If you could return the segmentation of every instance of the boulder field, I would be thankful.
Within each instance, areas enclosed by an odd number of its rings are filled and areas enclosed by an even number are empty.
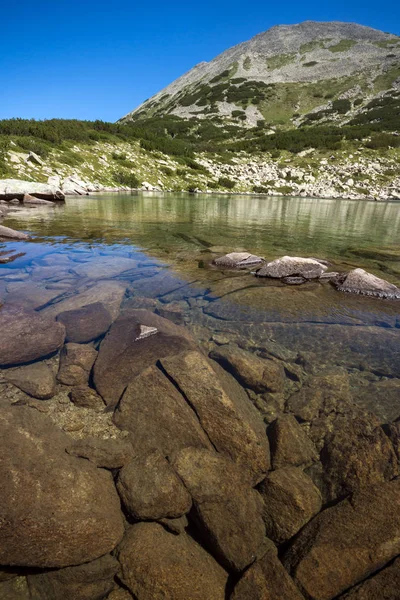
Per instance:
[[[12,600],[102,600],[154,600],[314,600],[395,598],[398,590],[400,543],[399,421],[384,425],[372,414],[353,404],[346,371],[315,375],[301,385],[303,374],[295,352],[253,352],[228,342],[209,352],[197,344],[188,329],[147,310],[128,307],[120,313],[115,295],[110,313],[108,285],[95,301],[84,292],[58,309],[35,311],[18,308],[0,310],[0,464],[0,597]],[[84,424],[80,427],[65,418],[65,411],[78,411]],[[388,590],[389,596],[378,596],[381,589]]]
[[[398,376],[370,379],[361,392],[352,385],[354,370],[335,365],[318,367],[309,353],[297,350],[282,322],[261,343],[230,337],[229,330],[195,336],[196,329],[185,325],[180,303],[183,286],[166,271],[129,283],[112,277],[138,269],[137,262],[127,257],[75,263],[63,272],[68,261],[62,256],[56,266],[43,260],[37,270],[66,279],[67,293],[41,287],[35,279],[8,283],[9,301],[0,308],[0,600],[378,600],[398,598],[400,575],[400,412]],[[329,263],[315,258],[284,257],[269,263],[247,252],[232,253],[214,265],[219,268],[260,269],[258,276],[284,280],[329,281]],[[359,290],[397,293],[390,284],[359,269],[344,275],[332,274],[333,285]],[[388,356],[379,357],[381,373],[394,372],[398,354],[396,326],[386,333]],[[355,349],[361,327],[346,327],[353,332],[343,342]],[[22,288],[29,297],[24,304],[14,301]],[[343,336],[344,327],[334,325],[335,335]],[[223,280],[215,285],[234,285]],[[297,289],[283,287],[290,294]]]

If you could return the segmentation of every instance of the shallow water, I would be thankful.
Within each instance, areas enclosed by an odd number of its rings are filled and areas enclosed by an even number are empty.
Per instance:
[[[234,341],[253,348],[268,346],[278,352],[286,350],[299,353],[304,364],[311,363],[314,371],[339,367],[345,368],[354,380],[355,394],[362,398],[364,386],[373,386],[378,399],[380,388],[389,378],[397,391],[400,377],[400,303],[338,293],[329,283],[310,283],[300,287],[286,286],[277,281],[256,279],[250,272],[221,271],[209,266],[213,257],[242,248],[271,260],[282,255],[314,256],[330,260],[333,270],[345,271],[355,267],[362,267],[400,286],[400,204],[358,201],[213,195],[148,194],[127,194],[69,198],[65,205],[22,209],[10,214],[3,224],[32,233],[33,242],[0,243],[0,252],[12,249],[25,255],[0,268],[0,298],[11,303],[25,301],[38,310],[45,310],[82,287],[86,288],[103,279],[120,279],[126,283],[130,302],[137,306],[156,305],[174,313],[173,317],[187,324],[202,344],[212,344],[213,340]],[[376,412],[385,420],[396,418],[396,396],[400,414],[400,399],[395,392],[386,408],[382,399]],[[127,270],[100,268],[110,254],[117,266],[119,257],[135,259],[135,267]]]

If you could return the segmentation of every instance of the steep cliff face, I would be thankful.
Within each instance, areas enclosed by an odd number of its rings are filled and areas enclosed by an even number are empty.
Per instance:
[[[368,102],[386,92],[400,88],[400,37],[357,24],[336,22],[325,23],[308,21],[297,25],[277,26],[227,50],[209,62],[199,64],[123,118],[122,122],[168,114],[186,118],[208,119],[239,124],[245,127],[252,126],[263,119],[274,127],[297,125],[310,118],[313,122],[331,120],[343,121],[360,113]]]

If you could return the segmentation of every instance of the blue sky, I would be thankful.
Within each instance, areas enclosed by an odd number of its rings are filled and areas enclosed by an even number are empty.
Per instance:
[[[0,59],[0,118],[18,117],[43,119],[56,117],[65,118],[116,120],[199,62],[209,60],[229,47],[246,40],[276,24],[289,24],[309,20],[327,21],[336,20],[355,22],[400,35],[400,3],[393,0],[381,0],[378,5],[367,0],[336,0],[326,7],[318,0],[271,2],[224,1],[168,2],[156,0],[152,2],[86,0],[76,1],[21,0],[17,2],[3,2],[1,10]]]

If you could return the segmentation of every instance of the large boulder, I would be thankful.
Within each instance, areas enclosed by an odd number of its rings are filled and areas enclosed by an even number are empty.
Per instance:
[[[249,268],[263,263],[264,259],[255,255],[253,255],[247,252],[233,252],[224,256],[214,259],[213,262],[216,266],[228,268]]]
[[[185,448],[173,456],[172,464],[193,498],[198,525],[205,544],[225,568],[236,571],[241,571],[253,561],[263,542],[265,535],[265,529],[262,518],[262,500],[258,492],[252,489],[248,473],[228,459],[208,450]]]
[[[229,395],[224,387],[217,377],[215,371],[209,361],[200,352],[192,351],[161,359],[161,364],[166,372],[182,392],[195,411],[203,428],[216,449],[252,473],[253,479],[255,483],[261,480],[270,466],[270,461],[268,441],[264,431],[257,430],[247,417],[246,413],[233,395]]]
[[[183,485],[181,481],[162,454],[157,449],[145,457],[135,457],[123,467],[119,474],[117,488],[124,505],[129,514],[137,520],[156,520],[164,518],[178,518],[190,510],[192,503],[190,495]]]
[[[30,593],[30,600],[59,600],[63,599],[78,600],[103,600],[110,591],[115,587],[114,578],[119,569],[118,560],[108,554],[96,560],[85,564],[29,575],[27,579]]]
[[[27,363],[55,353],[64,344],[65,328],[61,323],[57,323],[51,318],[33,311],[27,311],[21,308],[3,307],[0,311],[0,366],[7,366]]]
[[[322,503],[321,494],[310,478],[300,468],[292,467],[285,467],[269,473],[267,477],[258,488],[264,501],[263,515],[267,536],[278,544],[285,542],[291,538],[313,517],[320,511]]]
[[[98,338],[107,332],[112,323],[112,317],[106,307],[100,302],[90,304],[78,309],[61,312],[57,317],[57,320],[63,323],[66,329],[66,342],[83,343],[89,342]]]
[[[284,562],[297,583],[312,600],[330,600],[381,569],[400,553],[400,480],[391,481],[354,494],[349,498],[319,514],[302,529],[286,554]]]
[[[267,548],[265,554],[258,560],[251,565],[244,573],[234,589],[231,600],[304,600],[303,596],[298,589],[278,558],[276,549],[272,548]]]
[[[170,355],[177,354],[194,346],[186,337],[167,334],[157,328],[149,327],[129,314],[121,316],[115,321],[101,344],[98,357],[94,367],[94,383],[97,390],[108,405],[116,405],[128,384],[145,369],[156,364],[158,360]]]
[[[257,272],[258,277],[282,278],[289,277],[301,277],[307,280],[319,278],[327,269],[327,267],[324,263],[312,258],[308,258],[285,256],[284,257],[277,259],[262,266]]]
[[[4,179],[0,181],[0,197],[9,200],[16,198],[22,200],[26,194],[47,200],[53,200],[62,201],[66,198],[59,188],[53,185],[15,179]]]
[[[189,447],[212,448],[210,441],[201,426],[196,414],[181,394],[157,366],[152,366],[133,379],[127,388],[114,414],[114,421],[119,428],[127,430],[131,433],[131,440],[136,454],[144,456],[154,449],[158,449],[165,457],[182,448]]]
[[[284,385],[284,370],[281,364],[272,360],[263,359],[252,353],[235,346],[227,345],[219,348],[210,352],[210,357],[218,362],[225,368],[235,376],[244,387],[252,389],[258,393],[267,392],[279,392],[283,391]]]
[[[140,523],[132,526],[124,537],[119,549],[119,559],[122,570],[121,579],[137,600],[153,600],[158,599],[175,600],[225,600],[225,588],[227,581],[227,574],[218,564],[201,546],[185,533],[175,535],[166,531],[161,524],[154,523]]]
[[[31,408],[21,406],[3,407],[0,413],[0,476],[2,484],[0,494],[0,564],[33,567],[63,567],[91,561],[113,550],[123,536],[123,520],[118,496],[110,473],[96,467],[89,462],[68,455],[65,451],[71,440],[51,423],[46,416]]]
[[[400,299],[400,288],[360,268],[357,268],[345,274],[342,274],[332,280],[333,285],[340,291],[357,294],[389,299]]]

